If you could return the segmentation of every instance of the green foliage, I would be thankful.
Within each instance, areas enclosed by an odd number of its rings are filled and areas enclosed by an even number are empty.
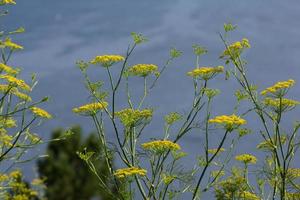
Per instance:
[[[69,138],[49,143],[47,151],[48,156],[39,160],[38,161],[38,169],[40,177],[45,180],[45,184],[47,188],[45,192],[46,197],[50,200],[55,200],[62,199],[66,200],[83,199],[90,199],[93,197],[98,197],[104,199],[111,199],[105,190],[103,190],[99,187],[97,178],[90,172],[85,163],[76,153],[85,149],[95,152],[87,156],[94,161],[94,164],[97,168],[100,175],[106,182],[108,185],[108,170],[105,165],[103,165],[104,160],[100,153],[102,151],[102,147],[95,134],[90,134],[85,140],[83,137],[81,128],[77,126],[71,129],[72,134]],[[68,136],[70,131],[59,129],[52,133],[52,139],[61,138],[65,137],[65,132],[67,132]]]

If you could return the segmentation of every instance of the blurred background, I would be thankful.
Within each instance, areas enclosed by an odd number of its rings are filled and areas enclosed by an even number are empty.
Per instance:
[[[158,1],[136,0],[90,0],[86,1],[72,0],[28,0],[24,1],[18,0],[17,5],[10,8],[10,15],[2,19],[1,26],[13,29],[23,25],[27,33],[18,35],[15,40],[26,48],[14,56],[12,65],[23,67],[23,77],[29,81],[32,72],[37,73],[40,82],[33,93],[33,98],[37,99],[46,95],[50,96],[50,102],[46,104],[44,108],[54,115],[54,119],[45,123],[35,131],[45,138],[49,138],[52,130],[57,127],[70,127],[75,124],[79,124],[86,133],[94,130],[92,123],[88,120],[72,113],[72,108],[88,102],[88,94],[84,87],[82,75],[75,65],[76,60],[89,60],[97,55],[106,54],[125,54],[128,45],[131,41],[130,32],[143,33],[150,41],[139,46],[129,61],[130,65],[141,63],[151,63],[162,66],[168,57],[170,47],[174,47],[183,52],[183,56],[176,60],[163,75],[147,100],[145,105],[152,105],[155,109],[154,120],[147,132],[148,136],[157,137],[161,135],[163,130],[163,116],[172,110],[184,113],[192,103],[193,87],[191,79],[185,73],[195,67],[195,57],[192,52],[192,44],[199,44],[206,47],[209,53],[201,58],[200,65],[209,66],[224,65],[224,61],[218,59],[224,47],[218,33],[222,31],[224,23],[230,22],[238,25],[238,29],[231,36],[232,41],[240,40],[244,37],[249,38],[252,48],[243,54],[248,63],[248,76],[251,81],[259,86],[259,91],[275,82],[291,78],[299,82],[300,68],[300,2],[296,0],[284,1],[276,0],[270,1],[254,0],[250,1],[232,0],[211,1],[207,0],[172,0]],[[235,102],[233,94],[237,85],[234,80],[225,81],[225,76],[218,76],[209,87],[218,88],[223,91],[217,98],[214,106],[213,115],[224,114],[231,114]],[[201,143],[201,133],[193,132],[180,142],[186,152],[197,152]],[[242,153],[254,148],[261,139],[254,128],[254,134],[247,136],[240,144]],[[298,108],[287,116],[290,121],[285,123],[286,129],[292,126],[291,120],[300,119]],[[95,79],[106,80],[102,70],[92,67],[95,71],[90,75]],[[289,94],[295,99],[300,100],[300,85],[296,84]],[[137,87],[135,95],[140,95],[143,80],[135,80],[131,87]],[[251,115],[247,118],[249,127],[260,127],[259,123]],[[34,162],[26,164],[25,168],[28,176],[33,173]],[[123,109],[122,99],[119,99],[118,109]],[[45,147],[39,147],[39,153],[43,155]],[[189,159],[195,159],[195,155],[190,155]]]

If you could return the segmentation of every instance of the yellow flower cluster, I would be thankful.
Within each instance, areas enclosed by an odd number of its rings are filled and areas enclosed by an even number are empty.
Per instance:
[[[40,108],[36,107],[31,107],[30,109],[34,115],[38,117],[45,118],[49,119],[52,118],[51,114],[50,114],[46,111]]]
[[[8,83],[14,85],[12,86],[16,86],[24,90],[29,91],[31,90],[30,86],[26,83],[25,82],[25,81],[18,79],[17,78],[10,75],[6,75],[6,74],[4,75],[0,75],[0,79],[5,79]]]
[[[241,197],[246,200],[260,200],[260,198],[255,194],[248,191],[244,191],[241,193]]]
[[[120,111],[115,113],[116,116],[121,120],[122,124],[126,127],[134,126],[137,123],[142,120],[151,118],[153,114],[153,110],[149,109],[140,110],[136,110],[128,108],[129,109],[124,109]]]
[[[88,104],[75,108],[73,108],[73,112],[78,114],[87,115],[93,115],[97,113],[99,111],[105,109],[108,105],[108,103],[103,101],[103,102],[92,103]]]
[[[208,153],[211,154],[216,154],[218,150],[219,149],[214,148],[216,149],[208,149]],[[226,150],[224,148],[220,148],[218,153],[224,152]]]
[[[2,63],[0,63],[0,72],[4,71],[5,72],[10,75],[14,75],[18,74],[19,71],[14,69],[10,66],[6,65]]]
[[[92,64],[100,64],[104,67],[109,67],[116,63],[120,62],[126,59],[123,56],[119,55],[100,55],[102,56],[97,56],[89,62]]]
[[[289,168],[287,173],[289,178],[292,179],[299,178],[300,176],[300,168]]]
[[[177,121],[181,119],[182,117],[179,113],[175,112],[173,112],[169,113],[169,114],[164,117],[166,118],[164,118],[166,123],[169,125],[170,125]]]
[[[9,117],[2,117],[1,115],[0,120],[0,128],[9,128],[16,127],[16,122],[13,118]]]
[[[158,66],[157,66],[153,64],[138,64],[133,66],[132,66],[128,68],[128,71],[129,75],[144,77],[145,77],[153,73],[155,73],[157,75],[159,74],[158,70]]]
[[[6,147],[10,147],[12,144],[13,137],[7,134],[5,129],[4,128],[0,128],[0,148],[3,148],[4,146]]]
[[[12,41],[8,36],[4,41],[1,41],[0,39],[0,48],[10,48],[12,50],[22,50],[23,48],[24,47],[20,45],[13,42]]]
[[[231,44],[227,47],[227,49],[223,52],[224,53],[220,56],[223,57],[227,56],[234,59],[240,55],[243,50],[243,49],[248,48],[250,48],[251,47],[249,43],[249,40],[246,38],[244,38],[240,41],[235,42]]]
[[[17,3],[13,0],[2,0],[1,3],[2,4],[15,4]]]
[[[210,79],[218,73],[222,73],[224,71],[224,67],[222,66],[218,66],[216,67],[204,67],[196,68],[191,71],[187,72],[187,75],[192,77],[195,78],[203,78],[201,79],[206,80]]]
[[[231,131],[239,126],[247,123],[246,120],[243,119],[233,114],[234,115],[226,115],[218,116],[212,119],[209,119],[209,123],[223,124],[225,126],[226,130]]]
[[[257,158],[254,156],[250,154],[240,154],[242,155],[238,155],[234,158],[238,161],[240,161],[245,163],[246,164],[250,163],[251,165],[251,163],[254,164],[257,162]]]
[[[300,193],[296,192],[298,193],[287,192],[286,195],[287,200],[299,200],[300,198]]]
[[[135,167],[130,167],[128,168],[124,168],[116,170],[116,173],[115,171],[114,175],[119,178],[123,178],[137,175],[142,176],[146,176],[147,170]]]
[[[11,86],[7,85],[0,84],[0,92],[3,93],[10,93],[16,96],[20,99],[26,101],[32,101],[31,97],[24,93],[18,91],[18,89]]]
[[[278,82],[272,86],[267,88],[261,92],[261,95],[274,94],[274,95],[278,94],[282,95],[285,94],[286,90],[291,87],[295,84],[295,81],[292,79],[288,79],[290,80]]]
[[[181,149],[180,145],[168,140],[156,140],[158,141],[153,141],[145,143],[142,144],[142,146],[145,150],[149,150],[154,152],[157,153],[162,153],[170,150],[172,151],[176,151]]]
[[[283,111],[284,111],[293,109],[296,105],[300,104],[300,102],[298,101],[293,100],[284,98],[274,98],[276,99],[270,98],[265,98],[264,100],[264,104],[271,107],[276,111],[279,111],[280,108],[282,112]]]

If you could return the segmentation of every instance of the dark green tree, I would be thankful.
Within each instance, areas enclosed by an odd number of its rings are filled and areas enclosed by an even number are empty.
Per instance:
[[[76,152],[85,150],[95,152],[93,156],[94,160],[93,162],[101,177],[108,182],[109,172],[103,157],[101,157],[102,148],[96,135],[91,133],[85,140],[83,137],[81,127],[76,126],[71,129],[72,135],[66,139],[62,139],[48,144],[47,153],[48,156],[42,159],[38,160],[38,170],[40,178],[44,178],[46,187],[45,196],[50,200],[79,200],[100,199],[108,200],[112,199],[109,195],[107,191],[99,187],[99,181],[94,174],[92,174],[84,161],[79,158]],[[57,129],[52,134],[52,139],[62,138],[66,131],[62,129]]]

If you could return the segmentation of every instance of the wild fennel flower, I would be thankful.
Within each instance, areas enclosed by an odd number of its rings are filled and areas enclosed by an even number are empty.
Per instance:
[[[17,3],[13,0],[2,0],[1,3],[2,4],[15,4]]]
[[[218,66],[216,67],[204,67],[196,68],[191,71],[187,72],[187,75],[192,77],[196,79],[199,78],[204,80],[208,80],[214,77],[216,74],[221,73],[224,71],[224,67],[222,66]]]
[[[108,103],[103,101],[103,102],[92,103],[88,104],[75,108],[73,108],[73,112],[78,114],[85,115],[93,115],[97,113],[99,111],[105,109],[108,105]]]
[[[144,143],[141,145],[143,149],[155,152],[156,153],[163,153],[170,150],[171,151],[176,151],[181,149],[180,145],[171,141],[167,140],[155,140],[157,141],[153,141],[145,143]]]
[[[14,75],[18,74],[19,71],[12,68],[12,67],[2,63],[0,63],[0,71],[3,71],[10,75]]]
[[[116,173],[115,171],[114,175],[119,178],[123,178],[137,175],[142,176],[146,176],[147,170],[136,167],[130,167],[128,168],[124,168],[116,170]]]
[[[153,74],[157,75],[159,74],[158,70],[158,66],[157,66],[153,64],[139,64],[132,66],[128,68],[128,71],[129,75],[136,76],[145,77],[149,75],[155,73]]]
[[[271,94],[272,94],[276,96],[284,96],[282,95],[286,94],[287,90],[295,84],[295,81],[292,79],[288,79],[290,80],[278,82],[272,86],[267,88],[261,92],[261,95],[266,96],[264,95]]]
[[[296,200],[300,199],[300,193],[298,192],[293,192],[295,193],[291,192],[287,192],[286,195],[287,199],[290,200]]]
[[[236,59],[242,52],[244,49],[249,48],[251,47],[247,38],[244,38],[240,41],[238,41],[231,44],[225,49],[221,55],[221,58],[226,57],[228,57],[232,59]]]
[[[282,112],[293,109],[296,105],[300,104],[300,102],[298,101],[293,100],[284,98],[265,98],[264,100],[264,104],[267,106],[271,107],[274,111],[278,112],[280,111]]]
[[[245,191],[241,192],[241,197],[246,200],[260,200],[260,198],[255,194],[248,191]]]
[[[169,114],[164,117],[166,118],[164,118],[166,123],[169,125],[170,125],[177,121],[181,119],[182,117],[179,113],[175,112],[173,112],[169,113]]]
[[[240,161],[245,163],[246,164],[255,164],[257,162],[257,158],[254,156],[250,154],[240,154],[242,155],[238,155],[234,158],[238,161]]]
[[[3,146],[8,147],[10,147],[12,144],[13,137],[7,134],[5,129],[1,128],[0,129],[0,148],[3,148]]]
[[[236,128],[237,128],[241,125],[242,125],[246,124],[246,120],[243,119],[238,116],[234,115],[224,115],[218,116],[212,119],[209,119],[208,123],[214,123],[224,125],[224,126],[227,131],[231,131]]]
[[[22,50],[23,48],[24,47],[20,45],[13,42],[12,42],[11,38],[8,37],[3,41],[0,40],[0,44],[1,48],[10,48],[12,50]]]
[[[116,63],[120,62],[126,59],[123,56],[119,55],[100,55],[102,56],[97,56],[89,62],[92,64],[99,64],[103,66],[104,67],[109,67]]]
[[[20,92],[17,90],[13,90],[12,94],[13,94],[20,99],[28,102],[32,101],[31,97],[28,95],[24,93]]]
[[[217,153],[218,149],[216,148],[214,149],[208,149],[208,153],[210,154],[214,154]],[[220,148],[218,153],[224,152],[226,150],[224,148]]]
[[[115,113],[115,114],[120,120],[125,127],[129,127],[134,126],[139,122],[142,120],[148,119],[152,117],[153,113],[153,110],[149,109],[140,110],[136,110],[128,108],[129,109],[124,109]]]
[[[11,117],[2,117],[1,115],[0,120],[0,128],[9,128],[16,127],[16,121]]]
[[[32,89],[30,87],[24,80],[18,79],[17,78],[10,75],[4,74],[5,75],[0,75],[0,79],[4,79],[10,84],[14,86],[16,86],[24,90],[29,91]]]
[[[289,179],[293,179],[300,178],[300,168],[289,168],[287,172],[287,177],[288,175]]]
[[[50,114],[46,111],[40,108],[36,107],[31,107],[30,109],[34,115],[38,117],[45,118],[49,119],[52,118],[51,114]]]

